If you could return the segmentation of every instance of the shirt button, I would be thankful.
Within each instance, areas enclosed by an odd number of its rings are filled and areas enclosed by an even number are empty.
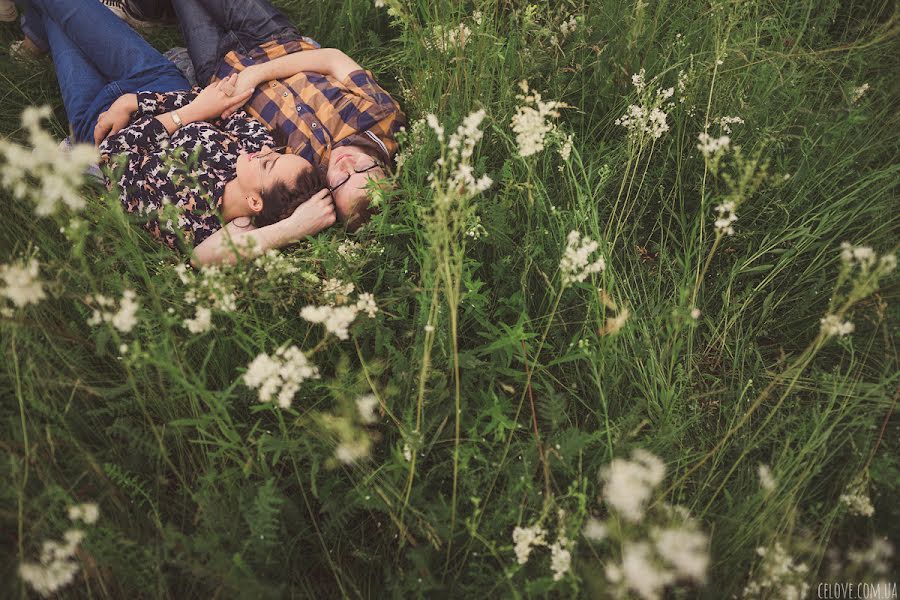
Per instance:
[[[318,123],[314,122],[312,122],[311,125],[312,128],[316,128],[318,127]]]
[[[283,92],[283,97],[288,97],[289,95],[289,93],[287,92]]]
[[[277,86],[277,82],[274,81],[270,84],[272,88],[273,86],[273,88]]]

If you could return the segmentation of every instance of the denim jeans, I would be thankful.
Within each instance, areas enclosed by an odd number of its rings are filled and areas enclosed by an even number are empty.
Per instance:
[[[163,92],[190,89],[189,84],[174,65],[166,59],[98,0],[28,0],[22,26],[28,36],[39,44],[45,44],[51,53],[68,118],[77,142],[93,142],[93,132],[98,118],[120,95],[141,91]]]
[[[300,37],[297,30],[284,15],[266,0],[131,0],[136,13],[157,14],[163,6],[170,3],[174,9],[200,85],[206,85],[215,73],[218,64],[224,55],[233,50],[244,52],[278,37]]]

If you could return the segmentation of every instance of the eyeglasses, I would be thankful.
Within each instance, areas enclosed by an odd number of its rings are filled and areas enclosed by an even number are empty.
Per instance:
[[[357,174],[364,173],[372,170],[376,168],[383,168],[383,163],[380,161],[370,157],[372,164],[363,168],[354,168],[354,173]],[[329,187],[330,192],[333,194],[338,188],[347,183],[353,174],[348,173],[344,179],[339,183],[333,187]]]
[[[263,168],[262,163],[259,159],[260,159],[273,153],[276,153],[284,150],[288,146],[280,146],[282,147],[272,148],[268,152],[262,153],[257,153],[252,159],[257,161],[258,169],[259,169],[260,183],[264,182],[265,176],[265,172]]]

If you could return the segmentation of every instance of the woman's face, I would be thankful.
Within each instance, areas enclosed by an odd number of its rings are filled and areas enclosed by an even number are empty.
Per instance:
[[[242,189],[261,196],[264,191],[270,189],[275,183],[280,182],[290,186],[299,174],[313,167],[308,161],[297,155],[280,153],[267,146],[257,153],[246,153],[242,151],[238,157],[236,165],[236,177]]]

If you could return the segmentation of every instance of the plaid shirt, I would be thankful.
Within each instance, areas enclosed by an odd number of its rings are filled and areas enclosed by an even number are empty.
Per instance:
[[[246,106],[247,112],[259,120],[273,133],[276,143],[284,145],[325,172],[332,149],[349,144],[363,147],[372,155],[380,158],[390,166],[397,149],[395,135],[407,121],[397,102],[376,83],[370,71],[361,69],[352,72],[342,80],[314,72],[300,72],[288,78],[270,81],[259,86]],[[253,49],[245,54],[232,51],[225,55],[213,79],[222,79],[251,65],[266,62],[291,53],[319,48],[319,44],[304,36],[300,39],[276,39]]]

